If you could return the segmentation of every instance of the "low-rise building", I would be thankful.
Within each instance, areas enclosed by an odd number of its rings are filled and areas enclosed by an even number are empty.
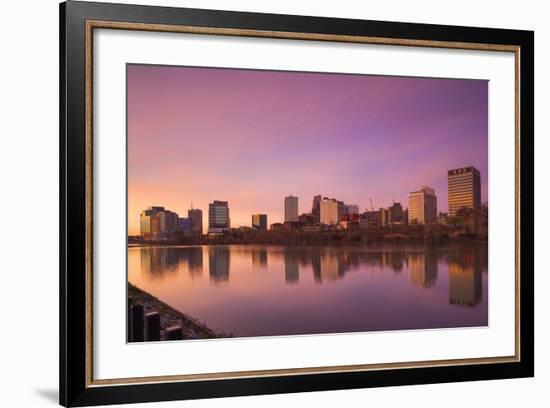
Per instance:
[[[403,222],[403,209],[401,205],[401,203],[393,203],[391,207],[388,208],[388,220],[389,224],[402,224]]]
[[[362,217],[363,221],[363,226],[367,228],[375,228],[380,227],[383,225],[382,220],[383,222],[383,217],[380,210],[377,211],[366,211],[363,215]]]
[[[285,227],[283,223],[274,223],[270,225],[270,230],[272,231],[283,230]]]
[[[186,236],[191,236],[193,231],[191,230],[193,230],[192,225],[193,227],[192,219],[189,217],[179,217],[178,220],[178,232]]]
[[[263,231],[267,230],[268,223],[267,218],[267,214],[253,214],[252,217],[252,228],[259,231]]]

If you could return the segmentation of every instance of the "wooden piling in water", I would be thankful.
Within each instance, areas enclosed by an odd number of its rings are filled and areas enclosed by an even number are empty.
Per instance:
[[[182,340],[183,338],[183,331],[181,326],[172,326],[165,329],[165,340]]]
[[[145,315],[145,325],[146,341],[160,341],[161,325],[161,320],[159,312],[153,311],[155,312],[150,312]]]
[[[130,318],[129,316],[130,324],[130,342],[140,342],[144,341],[144,309],[143,305],[139,304],[133,304],[130,309]]]

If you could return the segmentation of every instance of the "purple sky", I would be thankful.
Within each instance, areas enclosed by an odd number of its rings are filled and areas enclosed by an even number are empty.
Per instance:
[[[139,212],[150,205],[162,205],[185,216],[191,203],[202,210],[206,228],[208,203],[216,199],[229,201],[232,226],[250,225],[252,212],[268,213],[268,223],[283,221],[285,195],[298,195],[300,212],[310,211],[313,194],[338,198],[365,210],[371,197],[375,207],[390,206],[393,199],[406,207],[408,193],[424,185],[435,188],[438,199],[438,211],[447,211],[447,169],[473,165],[481,171],[482,201],[487,201],[488,133],[488,81],[461,80],[223,69],[128,65],[128,212],[129,234],[139,234]]]

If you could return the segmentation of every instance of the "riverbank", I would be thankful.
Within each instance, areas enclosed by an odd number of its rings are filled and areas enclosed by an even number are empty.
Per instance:
[[[129,237],[128,244],[133,246],[142,245],[152,246],[175,245],[281,245],[289,246],[375,244],[439,244],[462,243],[487,243],[487,229],[473,232],[460,227],[437,225],[412,225],[410,226],[395,226],[375,228],[346,230],[334,229],[328,229],[316,231],[308,231],[286,228],[280,230],[260,231],[245,230],[239,229],[230,231],[220,236],[208,236],[194,237],[178,236],[164,240],[145,240],[134,237]]]
[[[128,299],[133,304],[139,304],[143,305],[146,313],[154,311],[158,312],[161,316],[161,328],[176,326],[180,326],[183,331],[183,339],[206,339],[232,337],[230,333],[216,332],[194,318],[178,311],[147,292],[128,282]]]

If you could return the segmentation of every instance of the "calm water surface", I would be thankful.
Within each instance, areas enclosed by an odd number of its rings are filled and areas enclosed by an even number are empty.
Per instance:
[[[476,326],[485,326],[488,322],[487,281],[487,245],[456,245],[445,247],[386,246],[377,248],[356,246],[285,247],[279,246],[231,246],[216,246],[132,247],[128,249],[128,278],[131,283],[159,298],[173,307],[198,319],[214,330],[228,332],[238,337],[347,332]]]

